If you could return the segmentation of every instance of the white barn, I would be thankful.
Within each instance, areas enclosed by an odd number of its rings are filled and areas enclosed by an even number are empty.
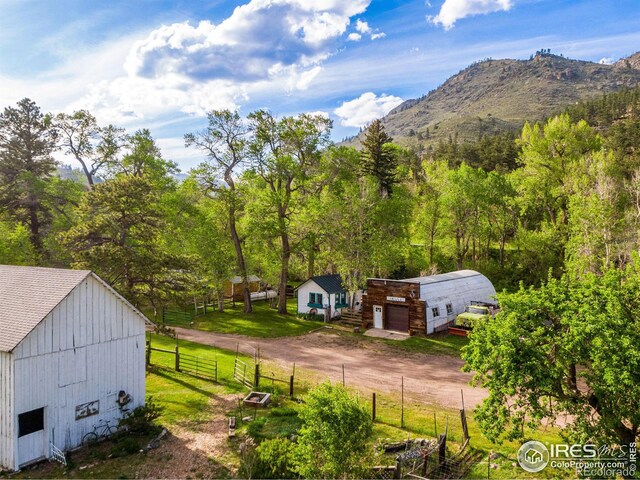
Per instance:
[[[100,422],[109,420],[114,427],[125,409],[132,409],[145,403],[145,323],[147,318],[91,271],[85,271],[32,267],[0,266],[0,469],[17,470],[28,464],[51,457],[52,445],[64,451],[78,447],[84,435]],[[124,407],[117,402],[121,391],[128,394],[131,401]]]
[[[364,297],[363,316],[363,327],[368,328],[380,328],[397,331],[430,334],[445,330],[453,323],[457,315],[464,312],[465,308],[475,301],[495,304],[496,291],[489,279],[477,271],[469,270],[462,270],[441,274],[400,280],[382,279],[369,279],[367,283],[367,291]]]

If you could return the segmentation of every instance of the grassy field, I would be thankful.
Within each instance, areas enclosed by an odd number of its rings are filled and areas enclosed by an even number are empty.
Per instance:
[[[295,314],[297,306],[296,299],[288,299],[288,315],[279,314],[275,308],[270,307],[268,302],[262,301],[253,303],[254,311],[249,314],[243,313],[243,305],[239,303],[226,307],[224,312],[210,311],[204,316],[197,317],[192,323],[187,320],[173,320],[167,321],[167,325],[221,333],[237,334],[262,338],[300,335],[321,327],[321,323],[298,318]]]
[[[197,432],[211,421],[219,398],[240,398],[248,391],[233,379],[233,365],[236,353],[186,341],[179,341],[180,352],[218,361],[218,383],[174,371],[174,356],[166,353],[153,352],[147,378],[147,393],[164,408],[159,422],[171,429],[177,428]],[[448,429],[449,450],[456,451],[462,440],[462,430],[459,411],[426,404],[416,399],[405,399],[403,419],[399,393],[381,395],[377,396],[377,415],[372,442],[377,444],[414,438],[432,438]],[[137,439],[134,445],[109,442],[71,456],[70,466],[66,469],[56,464],[45,464],[35,470],[27,470],[18,474],[17,478],[136,478],[149,467],[148,458],[137,451],[148,439]],[[241,408],[232,403],[223,414],[237,416],[240,435],[249,434],[259,441],[266,438],[288,437],[300,428],[298,412],[302,407],[298,399],[321,380],[315,372],[298,369],[296,375],[296,398],[290,399],[286,393],[286,387],[273,386],[266,380],[260,389],[273,392],[272,407],[262,410]],[[470,445],[481,461],[470,471],[468,478],[524,478],[534,478],[518,467],[515,455],[520,444],[513,442],[494,445],[483,437],[469,411],[468,422],[471,439]],[[206,469],[196,469],[185,476],[195,478],[224,478],[232,475],[238,465],[238,440],[227,440],[226,452],[219,458],[211,458]],[[559,442],[559,432],[554,427],[530,433],[530,437],[545,442]],[[165,349],[173,349],[175,340],[153,334],[150,338],[153,346]],[[559,478],[564,473],[549,468],[535,476],[539,478]],[[285,376],[291,373],[280,370],[278,366],[266,363],[263,370]],[[371,408],[371,395],[353,389],[367,408]],[[383,455],[378,458],[378,464],[394,464],[394,455]],[[414,347],[422,351],[424,339],[416,338]],[[457,344],[450,345],[443,339],[445,350],[455,350]],[[256,419],[248,422],[240,420],[247,415]],[[175,461],[171,453],[163,461]],[[240,357],[251,364],[252,358]]]

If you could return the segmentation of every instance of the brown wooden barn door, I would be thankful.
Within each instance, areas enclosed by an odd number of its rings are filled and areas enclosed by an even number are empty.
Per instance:
[[[409,307],[407,306],[391,304],[387,304],[386,307],[385,317],[386,321],[386,330],[392,330],[406,332],[409,330]]]

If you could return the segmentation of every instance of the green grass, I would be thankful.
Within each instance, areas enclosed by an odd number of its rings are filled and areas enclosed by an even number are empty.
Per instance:
[[[210,414],[207,408],[211,397],[222,394],[231,393],[240,393],[244,391],[241,385],[233,379],[234,360],[236,356],[235,352],[219,349],[205,345],[187,341],[179,340],[179,346],[180,352],[195,356],[204,359],[217,361],[218,369],[218,383],[175,371],[175,355],[161,352],[152,352],[151,359],[152,364],[147,375],[147,393],[165,408],[160,422],[166,425],[184,423],[186,418],[191,423],[197,423],[206,420]],[[164,349],[173,350],[175,346],[175,340],[167,337],[151,334],[149,338],[153,347]],[[241,354],[239,358],[249,363],[254,360]]]
[[[244,313],[242,303],[237,303],[233,306],[226,307],[224,312],[210,311],[204,316],[197,317],[192,324],[187,320],[175,320],[167,321],[167,325],[220,333],[237,334],[263,338],[301,335],[322,327],[322,323],[297,318],[295,313],[297,306],[296,299],[288,299],[288,308],[289,314],[285,315],[278,313],[276,309],[269,306],[268,302],[262,301],[253,303],[253,312],[248,314]]]
[[[152,365],[147,374],[147,391],[164,409],[159,422],[167,427],[178,426],[197,431],[200,425],[210,420],[221,404],[214,399],[219,396],[237,394],[238,400],[248,391],[233,379],[233,364],[236,353],[192,342],[180,340],[180,352],[219,361],[219,384],[174,371],[174,356],[170,353],[152,352]],[[425,403],[412,398],[405,400],[403,421],[399,393],[379,393],[377,397],[377,417],[371,442],[379,444],[414,438],[434,438],[447,427],[450,452],[456,452],[462,441],[462,431],[459,411]],[[72,454],[70,467],[66,469],[56,464],[47,464],[35,470],[27,470],[20,473],[17,478],[135,478],[139,471],[143,471],[146,457],[137,453],[108,459],[108,456],[126,449],[108,442],[93,449]],[[258,440],[277,437],[288,437],[297,432],[301,424],[298,415],[301,404],[284,393],[287,387],[272,386],[267,381],[259,390],[274,392],[272,405],[265,409],[235,407],[223,413],[237,416],[239,435],[249,433]],[[534,478],[517,466],[516,453],[521,443],[508,441],[500,445],[493,444],[483,437],[469,410],[468,423],[471,439],[470,446],[482,460],[469,472],[466,478],[487,478],[488,469],[491,478]],[[211,471],[207,475],[226,477],[232,474],[225,465],[237,464],[237,441],[230,441],[229,450],[223,459],[211,459]],[[309,389],[325,380],[314,372],[302,369],[296,369],[296,397],[303,397]],[[452,351],[461,346],[457,343],[450,344],[449,339],[430,339],[412,338],[408,348]],[[559,431],[555,427],[529,432],[528,437],[547,443],[560,442]],[[173,349],[176,340],[152,334],[150,338],[153,346],[165,349]],[[571,472],[561,472],[548,468],[538,474],[536,478],[558,478],[571,476]],[[277,365],[265,363],[263,370],[282,376],[290,374]],[[352,389],[367,407],[371,409],[370,394]],[[380,464],[394,464],[394,456],[380,456]],[[257,420],[243,422],[242,417],[255,415]],[[497,454],[488,464],[488,455]],[[253,359],[242,356],[249,364]],[[165,461],[172,461],[169,454]]]

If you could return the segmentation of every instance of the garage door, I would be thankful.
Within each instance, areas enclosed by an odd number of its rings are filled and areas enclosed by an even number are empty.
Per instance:
[[[386,304],[386,329],[405,332],[409,330],[409,310],[408,306],[395,305],[391,304]]]

